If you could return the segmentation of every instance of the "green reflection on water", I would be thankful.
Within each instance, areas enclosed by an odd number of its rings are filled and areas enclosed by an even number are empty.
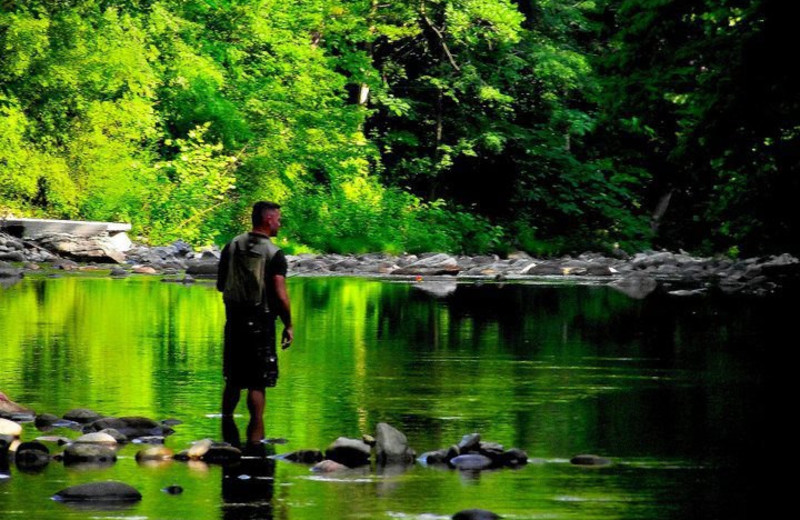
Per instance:
[[[108,469],[79,471],[53,463],[41,474],[26,474],[11,468],[0,482],[0,510],[4,517],[57,518],[415,518],[425,514],[448,516],[462,508],[481,507],[515,518],[685,518],[744,517],[753,498],[750,482],[730,475],[750,463],[738,454],[762,442],[757,433],[760,372],[751,346],[764,313],[695,301],[653,300],[638,302],[601,287],[459,286],[449,297],[434,297],[414,285],[354,279],[294,279],[289,280],[298,340],[281,355],[279,387],[268,392],[267,436],[289,439],[277,452],[326,447],[335,437],[371,433],[379,420],[403,429],[418,452],[451,445],[466,433],[479,430],[485,439],[525,449],[536,461],[523,469],[485,472],[477,476],[415,465],[403,472],[357,471],[332,479],[313,476],[306,467],[286,463],[229,469],[173,463],[159,468],[139,468],[132,458],[140,446],[125,446],[116,465]],[[67,277],[30,279],[0,291],[0,390],[37,411],[59,414],[77,406],[109,414],[183,419],[166,443],[177,451],[200,437],[220,438],[221,345],[224,311],[219,296],[208,283],[186,286],[146,278]],[[101,479],[129,481],[144,494],[143,502],[123,511],[86,513],[47,499],[66,485]],[[572,454],[597,452],[617,461],[613,467],[589,470],[567,464]],[[170,497],[159,490],[177,482],[187,491]],[[28,423],[23,437],[30,440],[40,434]],[[242,404],[238,424],[243,430],[247,414]],[[736,432],[724,426],[736,421]]]

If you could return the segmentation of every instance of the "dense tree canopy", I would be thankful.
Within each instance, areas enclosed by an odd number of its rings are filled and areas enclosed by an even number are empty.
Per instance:
[[[246,224],[247,207],[257,199],[274,199],[285,206],[289,247],[337,251],[400,250],[503,251],[517,247],[539,254],[593,248],[681,247],[706,252],[797,252],[798,217],[790,202],[798,187],[798,92],[789,67],[772,67],[770,57],[788,48],[788,16],[780,2],[771,0],[403,0],[381,3],[376,0],[27,0],[4,0],[0,12],[0,211],[21,215],[131,221],[140,237],[158,244],[181,238],[198,245],[223,241]]]

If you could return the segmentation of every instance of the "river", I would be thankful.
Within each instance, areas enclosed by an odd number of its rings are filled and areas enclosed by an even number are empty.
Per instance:
[[[414,284],[350,278],[291,278],[289,284],[296,325],[296,343],[281,355],[278,387],[267,392],[266,436],[289,441],[269,446],[278,454],[300,449],[323,449],[339,436],[361,438],[383,420],[403,431],[418,453],[456,444],[464,434],[478,431],[483,439],[526,450],[531,462],[522,468],[467,473],[417,464],[400,471],[371,468],[332,475],[311,474],[309,467],[280,460],[251,461],[233,468],[176,462],[157,467],[140,467],[133,458],[142,445],[125,445],[113,467],[80,471],[53,461],[41,473],[0,469],[0,516],[4,519],[322,519],[445,519],[461,509],[480,507],[514,519],[580,519],[753,518],[766,496],[761,459],[771,443],[765,402],[776,367],[770,350],[789,329],[784,302],[777,299],[653,298],[636,301],[605,287],[507,284],[459,284],[436,296]],[[91,276],[31,277],[0,291],[0,391],[35,411],[60,414],[82,406],[107,415],[181,419],[165,445],[177,451],[202,438],[220,439],[221,340],[225,309],[211,284],[181,285],[141,276],[119,279]],[[77,509],[49,498],[68,485],[98,480],[119,480],[135,486],[144,496],[140,503],[119,510]],[[572,455],[593,453],[613,460],[609,467],[591,468],[570,465]],[[243,431],[248,416],[242,402],[235,421]],[[22,440],[44,435],[26,422]],[[160,491],[173,483],[185,489],[174,496]],[[74,430],[57,430],[48,433],[76,437]]]

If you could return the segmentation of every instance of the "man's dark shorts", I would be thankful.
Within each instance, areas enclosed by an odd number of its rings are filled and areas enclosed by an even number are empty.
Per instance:
[[[275,317],[260,310],[247,310],[226,306],[226,316],[223,373],[227,383],[240,388],[257,389],[275,386],[278,378],[278,366],[276,348]]]

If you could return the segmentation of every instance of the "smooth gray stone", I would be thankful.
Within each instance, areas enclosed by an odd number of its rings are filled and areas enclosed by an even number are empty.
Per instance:
[[[103,445],[83,443],[76,443],[68,446],[63,453],[63,458],[65,465],[79,464],[84,463],[90,463],[111,464],[116,461],[116,452],[112,449]]]
[[[408,445],[407,437],[401,432],[387,423],[378,423],[376,427],[375,441],[376,459],[378,463],[383,465],[390,464],[408,464],[413,463],[416,454]]]

